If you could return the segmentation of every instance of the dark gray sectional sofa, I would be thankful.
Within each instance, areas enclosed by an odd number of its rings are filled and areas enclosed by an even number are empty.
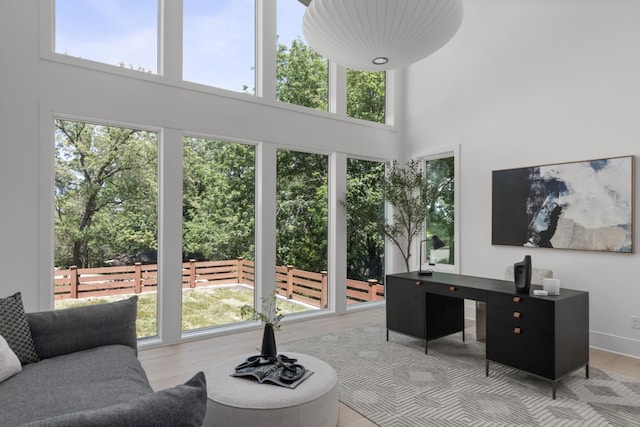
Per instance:
[[[137,343],[135,327],[137,296],[126,300],[108,304],[25,314],[39,361],[22,365],[22,371],[0,383],[0,426],[111,426],[155,426],[201,426],[206,414],[207,394],[204,374],[200,372],[184,384],[170,389],[154,392],[137,357]]]

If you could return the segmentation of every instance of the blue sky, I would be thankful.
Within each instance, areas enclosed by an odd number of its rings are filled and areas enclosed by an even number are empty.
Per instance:
[[[115,65],[123,61],[127,66],[140,67],[157,74],[157,0],[56,0],[56,52]],[[255,37],[254,0],[184,0],[183,61],[183,79],[237,91],[241,91],[244,83],[252,90],[254,82],[253,73],[255,53],[254,41]],[[302,35],[302,17],[306,8],[297,0],[278,0],[277,7],[278,18],[277,27],[280,42],[288,45],[293,38]]]

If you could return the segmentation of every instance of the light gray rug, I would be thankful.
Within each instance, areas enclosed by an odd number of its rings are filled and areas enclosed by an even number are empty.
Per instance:
[[[634,426],[640,425],[640,380],[590,368],[590,378],[586,380],[584,368],[568,376],[558,384],[557,400],[551,400],[551,383],[496,364],[491,364],[489,377],[485,376],[485,348],[483,343],[472,340],[462,342],[461,333],[429,342],[429,354],[424,355],[424,341],[391,332],[387,343],[385,325],[377,325],[349,330],[278,344],[279,352],[293,351],[312,355],[332,365],[339,375],[339,400],[380,426]]]

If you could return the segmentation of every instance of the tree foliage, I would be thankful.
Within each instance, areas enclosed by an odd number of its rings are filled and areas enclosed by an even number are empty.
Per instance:
[[[276,59],[276,100],[319,110],[327,111],[328,103],[328,65],[326,60],[306,45],[301,39],[297,37],[288,48],[285,44],[278,44]]]
[[[184,143],[183,166],[183,249],[187,257],[203,260],[221,260],[241,257],[254,260],[255,198],[255,148],[250,145],[221,141],[186,137]]]
[[[385,170],[385,163],[355,159],[349,159],[347,167],[347,192],[346,196],[347,224],[347,278],[365,281],[369,279],[377,279],[380,283],[384,283],[384,252],[385,246],[384,235],[379,228],[379,224],[384,223],[384,195],[382,187]]]
[[[292,265],[298,269],[317,272],[327,270],[328,198],[328,157],[324,155],[280,149],[277,154],[276,235],[276,257],[278,265]]]
[[[123,252],[130,253],[157,247],[157,135],[152,132],[61,120],[56,120],[55,151],[56,164],[55,187],[55,261],[58,266],[76,265],[82,267],[101,265],[106,260]]]
[[[385,88],[386,72],[372,72],[358,71],[349,69],[347,72],[347,116],[379,123],[385,123],[385,107],[386,97]]]
[[[449,255],[448,259],[439,260],[440,263],[452,264],[455,262],[454,257],[454,211],[455,207],[454,202],[454,157],[446,157],[433,160],[429,160],[426,164],[427,198],[429,203],[427,223],[427,237],[432,239],[436,235],[449,249]]]

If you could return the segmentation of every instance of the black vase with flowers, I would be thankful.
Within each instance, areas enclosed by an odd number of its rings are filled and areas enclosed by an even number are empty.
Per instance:
[[[261,320],[264,324],[262,343],[260,356],[266,358],[277,358],[277,350],[274,332],[280,328],[280,321],[284,315],[282,314],[281,309],[276,306],[277,294],[275,291],[262,299],[261,311],[258,311],[255,307],[248,305],[241,306],[241,316],[244,318],[251,318],[255,320]]]
[[[271,323],[265,323],[264,328],[263,336],[260,356],[266,358],[275,358],[277,355],[277,351],[275,337],[274,328]]]

